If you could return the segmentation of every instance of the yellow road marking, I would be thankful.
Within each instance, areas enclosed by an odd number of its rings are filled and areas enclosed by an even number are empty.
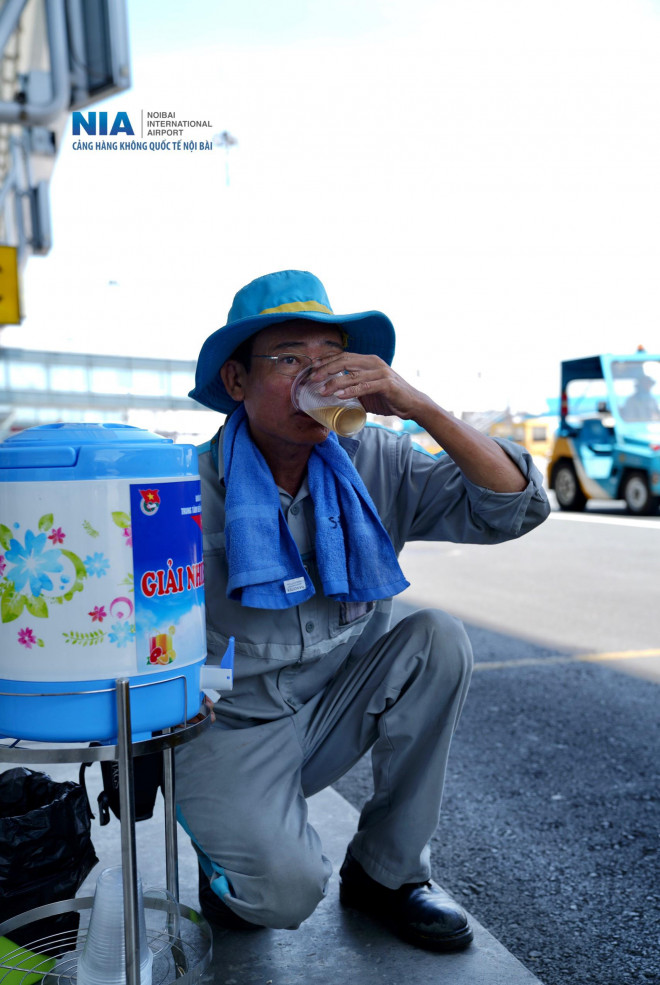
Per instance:
[[[543,658],[524,658],[516,660],[485,662],[475,662],[474,671],[504,669],[529,666],[536,666],[552,664],[561,664],[581,662],[592,662],[597,663],[601,662],[660,657],[660,649],[649,649],[645,650],[632,650],[559,656],[560,655]]]

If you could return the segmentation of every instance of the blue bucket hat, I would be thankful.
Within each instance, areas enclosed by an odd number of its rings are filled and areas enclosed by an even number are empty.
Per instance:
[[[339,329],[344,329],[348,337],[347,351],[363,354],[375,354],[390,365],[394,356],[395,336],[393,325],[383,313],[375,311],[336,316],[331,309],[323,284],[312,274],[306,271],[288,270],[268,274],[253,280],[236,294],[225,325],[207,338],[201,349],[196,367],[195,386],[189,393],[189,397],[214,410],[229,413],[239,405],[228,394],[220,377],[220,369],[242,342],[268,326],[294,319],[334,325]]]

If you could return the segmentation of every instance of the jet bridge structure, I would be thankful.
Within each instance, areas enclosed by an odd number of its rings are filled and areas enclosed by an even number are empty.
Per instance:
[[[131,87],[126,0],[4,0],[0,5],[0,244],[16,249],[18,270],[23,267],[29,255],[47,255],[52,243],[49,197],[49,181],[58,152],[60,139],[70,112]]]
[[[186,396],[194,383],[196,362],[187,360],[34,350],[0,347],[0,442],[14,431],[37,425],[58,422],[115,422],[133,424],[176,438],[182,434],[195,436],[210,435],[218,425],[218,416]]]

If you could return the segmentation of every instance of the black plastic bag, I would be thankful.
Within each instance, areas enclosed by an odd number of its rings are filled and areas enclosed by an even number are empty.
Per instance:
[[[90,836],[90,813],[86,794],[80,785],[72,781],[57,782],[46,774],[19,767],[0,773],[0,922],[38,906],[73,898],[91,870],[98,862]],[[71,933],[77,929],[78,914],[73,913],[47,918],[11,932],[11,940],[22,947],[37,939],[55,934]]]

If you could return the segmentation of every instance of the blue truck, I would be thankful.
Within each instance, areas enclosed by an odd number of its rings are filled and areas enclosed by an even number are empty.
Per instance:
[[[560,421],[548,465],[547,478],[549,487],[555,492],[560,510],[584,510],[588,500],[624,500],[630,513],[637,515],[657,514],[660,498],[660,407],[653,388],[660,392],[660,355],[651,355],[641,348],[632,355],[604,354],[564,361],[561,365]]]

